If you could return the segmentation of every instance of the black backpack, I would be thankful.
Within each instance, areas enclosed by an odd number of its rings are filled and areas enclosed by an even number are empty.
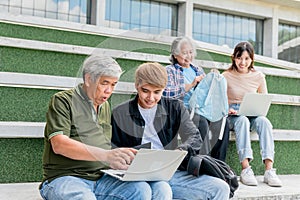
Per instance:
[[[188,173],[197,176],[204,174],[212,176],[219,178],[223,180],[229,185],[230,189],[230,194],[229,198],[231,198],[234,196],[234,192],[238,189],[239,186],[237,177],[236,173],[232,170],[230,166],[224,162],[207,155],[195,155],[190,157],[188,162],[187,169]]]

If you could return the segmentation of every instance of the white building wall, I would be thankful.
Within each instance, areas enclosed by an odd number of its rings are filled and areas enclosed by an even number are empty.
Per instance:
[[[264,42],[263,51],[263,55],[266,56],[274,58],[277,58],[278,54],[278,28],[279,24],[278,13],[278,9],[279,8],[275,7],[273,9],[273,14],[272,18],[266,18],[264,22],[264,33],[263,44]]]
[[[186,4],[191,5],[197,8],[206,9],[219,12],[222,12],[234,15],[239,15],[247,17],[255,18],[264,20],[263,51],[263,55],[276,59],[278,55],[278,30],[279,22],[282,22],[294,24],[300,27],[300,8],[294,7],[289,7],[284,5],[280,5],[275,2],[277,1],[269,2],[260,1],[238,0],[185,0]],[[188,17],[185,14],[186,18],[185,26],[186,34],[190,36],[191,32],[192,20],[192,16]],[[178,11],[183,12],[181,9]],[[187,26],[191,24],[188,28]]]

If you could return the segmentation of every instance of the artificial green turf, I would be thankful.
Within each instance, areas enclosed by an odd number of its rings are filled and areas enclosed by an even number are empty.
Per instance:
[[[70,44],[86,46],[91,46],[95,47],[96,46],[103,41],[105,41],[108,37],[104,36],[81,33],[69,31],[51,29],[31,26],[27,26],[1,22],[0,25],[0,35],[6,37],[19,38],[21,39],[34,40],[50,42],[66,44]]]
[[[300,106],[283,105],[271,104],[269,111],[267,116],[273,125],[273,128],[276,129],[281,129],[296,130],[300,130],[300,125],[299,121],[300,117]]]
[[[169,45],[161,44],[153,42],[135,41],[129,39],[125,39],[122,35],[115,37],[109,37],[96,34],[83,33],[71,31],[29,26],[27,26],[0,22],[0,36],[16,38],[30,40],[34,40],[48,42],[85,46],[103,48],[124,50],[132,52],[146,52],[150,53],[168,55],[169,53]]]
[[[300,161],[300,157],[298,156],[300,152],[300,142],[283,142],[275,141],[275,151],[274,168],[276,168],[278,174],[300,174],[300,170],[299,165]],[[253,170],[256,175],[263,175],[264,171],[264,165],[262,162],[258,141],[252,142],[253,155],[254,159],[250,164]],[[241,165],[240,165],[236,148],[236,144],[233,140],[229,145],[227,155],[226,161],[235,171],[239,176],[241,169]]]
[[[0,36],[58,43],[59,44],[68,44],[103,48],[124,50],[130,52],[138,52],[165,55],[169,55],[170,45],[160,44],[153,42],[134,41],[129,39],[113,38],[97,35],[29,26],[18,25],[0,22]],[[62,76],[77,77],[78,73],[83,61],[87,56],[56,52],[15,48],[2,46],[0,49],[0,71],[51,75]],[[0,141],[0,182],[21,182],[40,181],[42,177],[42,164],[41,160],[43,147],[43,139],[2,139]],[[0,121],[15,121],[44,122],[47,109],[50,98],[57,90],[28,89],[24,88],[0,87],[1,100],[0,113]],[[298,166],[300,149],[300,142],[276,142],[276,158],[275,166],[278,170],[278,174],[300,174],[300,170]],[[300,130],[300,123],[296,120],[300,118],[299,106],[276,105],[272,105],[269,112],[268,117],[276,129],[283,129]],[[300,95],[299,84],[300,86],[300,80],[288,78],[271,76],[267,76],[268,89],[270,93],[274,93],[296,95]],[[119,63],[124,71],[120,81],[126,81],[133,82],[134,78],[134,72],[137,66],[144,62],[121,59],[116,59]],[[232,63],[229,56],[201,50],[197,50],[197,59],[229,63]],[[263,174],[264,169],[260,159],[258,142],[253,142],[254,158],[252,166],[256,174]],[[229,147],[227,161],[239,174],[240,168],[234,142],[231,142]],[[132,97],[131,95],[124,95],[114,94],[110,100],[112,107]],[[271,67],[276,68],[276,66],[272,66],[257,62],[255,62],[255,66]],[[207,73],[209,69],[205,69]],[[165,65],[168,63],[161,63]]]
[[[0,121],[17,121],[40,122],[45,122],[45,114],[47,110],[49,101],[51,96],[59,90],[50,90],[36,89],[24,88],[4,87],[0,87],[0,92],[2,97],[1,101],[0,110]],[[272,104],[269,111],[268,116],[273,125],[274,129],[283,129],[300,130],[300,124],[297,119],[300,119],[300,106],[294,106],[280,105]],[[124,102],[122,101],[128,100],[131,96],[129,95],[113,94],[110,100],[113,108],[117,104]],[[129,73],[128,72],[128,76],[133,74]]]
[[[0,71],[24,73],[39,74],[62,76],[76,77],[81,66],[86,56],[82,55],[71,54],[56,52],[25,49],[6,47],[0,47],[0,53],[1,57],[0,64]]]
[[[47,109],[48,109],[48,102],[50,101],[50,97],[57,91],[55,90],[46,90],[34,89],[24,88],[4,87],[0,87],[1,98],[0,113],[0,121],[16,121],[39,122],[44,122]]]
[[[124,50],[132,52],[140,52],[157,54],[164,55],[170,55],[170,45],[153,42],[147,42],[135,40],[127,39],[121,34],[115,37],[111,37],[95,34],[65,30],[54,29],[45,27],[31,26],[9,23],[11,22],[0,22],[0,36],[16,38],[49,42],[65,44],[77,45],[103,48]],[[207,60],[220,62],[231,63],[230,56],[213,52],[198,50],[197,59]],[[258,62],[255,62],[255,65],[265,67],[269,67],[278,68],[278,66],[270,66],[270,65]]]
[[[292,78],[275,76],[271,76],[267,75],[266,77],[267,85],[269,93],[282,94],[293,95],[300,96],[300,78]]]
[[[82,55],[70,54],[57,52],[32,50],[7,47],[0,47],[0,53],[1,57],[0,64],[0,71],[26,73],[51,75],[76,77],[81,76],[80,69],[84,60],[88,56]],[[282,94],[296,95],[300,95],[300,88],[296,86],[300,85],[300,79],[282,77],[274,76],[266,76],[268,87],[269,93]],[[134,82],[134,73],[137,66],[144,62],[142,61],[137,61],[122,59],[117,59],[117,60],[124,71],[121,81],[125,81]],[[164,63],[161,63],[163,66],[168,65]],[[206,73],[210,70],[206,69]]]
[[[0,141],[0,156],[1,160],[0,165],[0,183],[32,182],[41,181],[42,177],[42,161],[43,143],[43,139],[2,139]],[[275,142],[275,162],[274,166],[277,170],[277,174],[300,174],[300,169],[298,164],[300,160],[299,156],[295,156],[300,154],[300,142]],[[227,162],[233,169],[239,175],[241,169],[236,151],[235,142],[230,142],[227,155]],[[262,175],[264,172],[264,166],[262,163],[260,155],[258,142],[252,142],[252,145],[254,153],[254,160],[250,163],[256,175]]]
[[[0,165],[0,183],[19,182],[26,182],[41,181],[42,175],[42,161],[43,143],[43,139],[0,139],[0,156],[1,160]]]

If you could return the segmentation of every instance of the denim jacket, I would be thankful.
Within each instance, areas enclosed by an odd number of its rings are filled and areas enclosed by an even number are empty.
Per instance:
[[[228,108],[227,87],[227,83],[225,77],[217,72],[209,72],[206,76],[198,85],[192,95],[189,102],[191,111],[191,113],[195,112],[195,113],[205,117],[207,119],[212,122],[217,121],[228,114]]]
[[[165,149],[172,150],[179,148],[185,150],[192,149],[197,153],[200,149],[202,144],[202,140],[198,129],[190,119],[188,110],[183,105],[182,101],[175,99],[171,99],[162,97],[158,104],[157,110],[155,115],[154,126],[161,142]],[[141,144],[145,126],[145,122],[138,108],[138,95],[136,97],[114,108],[112,113],[112,145],[118,147],[133,147]],[[181,139],[181,145],[178,141],[178,133]]]

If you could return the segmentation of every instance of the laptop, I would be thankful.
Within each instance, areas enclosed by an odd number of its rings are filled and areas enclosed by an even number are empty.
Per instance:
[[[118,179],[124,181],[169,181],[172,177],[184,158],[187,154],[187,151],[171,150],[166,150],[144,149],[140,149],[127,170],[112,170],[114,169],[101,170],[101,171]]]
[[[254,93],[246,93],[243,99],[238,112],[237,115],[250,116],[266,116],[267,114],[272,101],[272,96],[268,94]]]

